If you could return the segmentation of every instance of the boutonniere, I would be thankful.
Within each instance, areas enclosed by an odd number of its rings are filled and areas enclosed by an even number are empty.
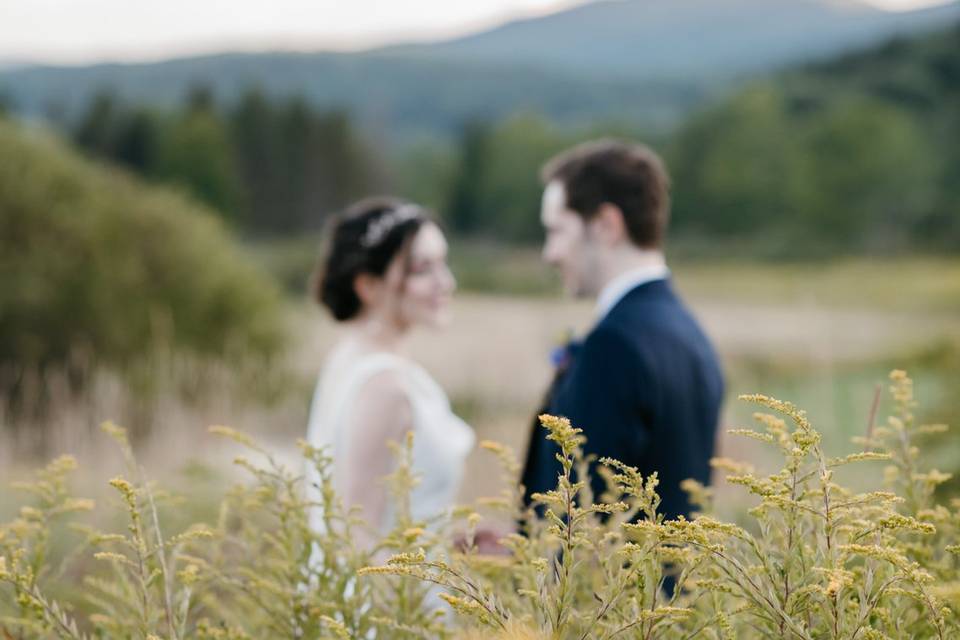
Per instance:
[[[557,371],[563,372],[568,368],[581,345],[579,340],[574,339],[574,332],[571,330],[565,333],[550,352],[550,359],[551,363]]]

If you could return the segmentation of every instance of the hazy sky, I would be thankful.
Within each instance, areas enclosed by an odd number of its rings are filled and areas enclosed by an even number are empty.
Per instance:
[[[584,0],[151,0],[0,0],[0,60],[43,61],[77,64],[105,60],[147,60],[212,51],[282,49],[294,50],[355,49],[401,41],[436,39],[467,33],[517,17],[543,14],[577,4]],[[945,0],[868,0],[873,4],[890,9],[904,9],[941,3]]]

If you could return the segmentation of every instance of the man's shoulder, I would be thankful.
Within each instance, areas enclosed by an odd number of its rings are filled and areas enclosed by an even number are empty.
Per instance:
[[[602,318],[595,329],[619,335],[626,340],[638,340],[640,336],[648,336],[665,331],[669,333],[675,331],[679,325],[685,324],[692,318],[681,301],[672,290],[667,282],[657,282],[642,286],[630,292]]]
[[[617,336],[622,342],[634,345],[634,349],[642,353],[666,349],[677,352],[678,347],[681,351],[690,350],[713,350],[710,342],[698,321],[679,296],[675,294],[667,281],[658,287],[645,290],[641,288],[625,297],[597,326],[597,330],[607,334]]]
[[[608,316],[599,322],[585,338],[577,359],[593,362],[610,372],[617,371],[622,373],[624,369],[630,370],[633,375],[638,375],[640,369],[646,368],[648,346],[642,337],[642,333],[628,323],[621,322]]]
[[[626,294],[611,310],[604,318],[604,322],[634,326],[674,325],[678,319],[693,320],[693,316],[682,299],[675,291],[669,278],[648,283],[637,287]]]

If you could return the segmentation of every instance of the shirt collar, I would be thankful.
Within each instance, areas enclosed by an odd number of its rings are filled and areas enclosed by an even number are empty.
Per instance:
[[[666,279],[671,273],[664,262],[659,262],[646,265],[632,269],[619,275],[606,284],[601,291],[598,297],[596,306],[598,319],[604,318],[622,298],[636,287],[653,281]]]

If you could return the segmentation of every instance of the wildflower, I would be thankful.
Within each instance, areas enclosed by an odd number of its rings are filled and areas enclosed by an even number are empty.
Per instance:
[[[45,474],[50,475],[61,475],[76,470],[78,467],[78,463],[74,456],[70,455],[61,455],[54,459],[44,470]]]
[[[127,430],[117,425],[110,421],[104,421],[100,427],[103,432],[118,442],[123,444],[127,443]]]
[[[942,424],[931,424],[927,425],[923,425],[919,426],[914,430],[914,434],[920,435],[933,434],[938,434],[943,433],[949,430],[948,425]]]
[[[116,562],[123,564],[130,564],[129,558],[121,554],[110,552],[98,552],[94,554],[94,559]]]
[[[326,615],[321,615],[319,618],[323,625],[332,630],[337,637],[345,640],[349,640],[351,637],[347,628],[340,622]]]
[[[496,454],[503,453],[506,449],[505,445],[495,441],[489,440],[482,440],[478,446],[483,449],[491,452]]]
[[[540,424],[550,432],[546,439],[556,442],[560,446],[564,457],[569,457],[585,440],[582,435],[582,429],[573,427],[568,419],[544,414],[539,416]]]
[[[651,611],[645,610],[640,612],[640,620],[656,620],[667,617],[676,618],[691,616],[693,612],[690,608],[670,606],[661,606]]]
[[[761,394],[739,395],[740,400],[757,403],[784,414],[791,418],[795,423],[799,427],[804,431],[809,431],[813,429],[806,416],[806,412],[801,410],[791,403],[782,401]]]
[[[117,534],[98,534],[92,538],[91,542],[94,544],[99,544],[121,542],[125,540],[124,536]]]
[[[724,457],[715,457],[710,460],[711,467],[717,469],[736,475],[747,475],[754,473],[754,467],[752,465]]]
[[[472,600],[458,597],[445,593],[439,593],[439,597],[450,605],[453,609],[459,613],[471,615],[477,615],[483,611],[482,605]]]
[[[847,455],[841,458],[832,459],[828,462],[828,466],[840,466],[849,463],[861,461],[877,461],[890,460],[893,454],[880,452],[871,452],[865,451]]]
[[[733,435],[738,435],[751,438],[763,442],[770,443],[774,443],[774,436],[769,433],[762,433],[751,429],[742,428],[738,429],[731,429],[727,431],[728,434]]]
[[[912,479],[915,481],[927,483],[933,486],[937,486],[946,482],[954,476],[949,473],[943,473],[936,469],[933,469],[926,473],[918,473],[912,475]]]
[[[26,506],[20,508],[20,517],[26,520],[38,520],[42,519],[43,515],[41,511],[35,508]]]
[[[402,535],[406,539],[411,542],[419,537],[425,533],[424,529],[420,527],[412,527],[405,530]]]
[[[204,526],[201,525],[192,527],[191,529],[170,539],[167,544],[170,546],[174,546],[195,540],[207,540],[215,538],[215,533]]]
[[[185,586],[190,586],[196,583],[199,578],[199,567],[195,564],[190,563],[184,569],[177,573],[177,576]]]
[[[129,498],[135,495],[135,489],[129,482],[121,477],[115,477],[108,482],[113,487],[125,497]]]
[[[415,553],[402,553],[391,556],[387,561],[387,563],[393,565],[414,564],[424,562],[426,558],[425,551],[421,548]]]
[[[254,441],[248,436],[230,427],[222,425],[213,425],[208,428],[208,432],[212,434],[222,436],[230,439],[240,444],[252,449],[258,449],[258,448]]]
[[[936,533],[936,527],[929,523],[920,522],[913,517],[896,514],[892,514],[880,520],[879,524],[882,528],[889,529],[901,529],[908,530],[923,534],[931,535]]]

